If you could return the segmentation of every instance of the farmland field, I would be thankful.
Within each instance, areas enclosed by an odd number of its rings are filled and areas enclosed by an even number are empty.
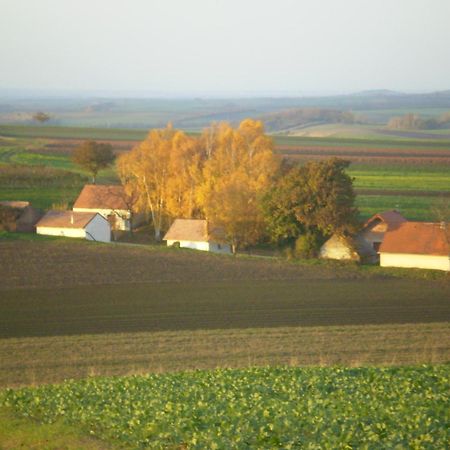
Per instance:
[[[444,273],[374,269],[342,264],[300,264],[278,259],[220,256],[154,246],[104,245],[49,237],[45,239],[0,241],[0,334],[0,357],[4,363],[0,371],[0,385],[11,385],[61,381],[68,377],[80,378],[89,375],[120,375],[139,372],[273,364],[306,365],[350,364],[410,364],[447,362],[449,358],[450,285]]]
[[[445,448],[448,442],[449,365],[431,366],[392,368],[290,368],[282,367],[184,372],[172,374],[154,374],[121,378],[94,378],[81,381],[69,381],[59,385],[8,391],[0,395],[0,402],[23,416],[49,423],[59,420],[104,440],[132,448],[286,448],[315,448],[319,445],[328,448]]]
[[[441,198],[450,197],[450,140],[400,138],[380,135],[379,137],[330,137],[318,138],[298,136],[274,136],[277,153],[301,162],[335,156],[353,161],[348,173],[355,178],[355,188],[359,194],[357,202],[363,219],[385,209],[399,209],[408,219],[425,220],[437,220],[433,211]],[[69,160],[73,149],[85,139],[92,138],[110,141],[116,152],[128,151],[147,134],[147,130],[56,127],[48,126],[10,126],[0,126],[0,170],[10,164],[44,165],[78,174],[82,179],[69,189],[65,186],[26,186],[20,182],[5,184],[0,177],[0,198],[12,200],[31,200],[37,207],[48,208],[55,203],[73,203],[82,185],[88,178]],[[117,182],[115,171],[111,169],[100,173],[99,183]]]

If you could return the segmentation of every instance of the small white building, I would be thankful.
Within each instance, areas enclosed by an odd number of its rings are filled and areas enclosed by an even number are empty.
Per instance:
[[[168,246],[180,245],[180,247],[222,253],[231,253],[231,249],[230,245],[224,242],[224,235],[221,229],[210,225],[207,220],[201,219],[176,219],[162,240],[166,241]]]
[[[370,243],[363,239],[360,234],[353,236],[344,236],[335,234],[320,247],[319,257],[323,259],[346,260],[360,262],[368,262],[372,263],[376,262],[377,258],[376,252],[373,248]]]
[[[101,215],[97,213],[66,211],[49,211],[44,216],[36,225],[36,234],[81,238],[102,242],[111,242],[111,228],[109,222]]]
[[[380,255],[380,266],[385,267],[397,267],[430,269],[450,271],[450,225],[443,223],[406,222],[401,224],[396,228],[386,232],[384,239],[379,251]]]
[[[82,212],[99,213],[110,222],[111,230],[120,230],[129,231],[132,225],[132,219],[137,219],[137,215],[133,217],[132,205],[132,200],[125,193],[123,186],[119,185],[85,185],[73,206],[73,211],[78,212]]]

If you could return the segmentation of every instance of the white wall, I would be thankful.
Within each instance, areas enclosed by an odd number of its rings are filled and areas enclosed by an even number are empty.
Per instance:
[[[219,253],[229,254],[232,253],[231,246],[228,244],[221,244],[210,242],[212,243],[209,243],[210,248],[209,251]]]
[[[77,208],[73,208],[73,211],[78,212],[96,212],[100,214],[107,219],[110,214],[116,214],[116,227],[118,230],[129,231],[130,229],[130,215],[129,211],[125,210],[100,209]]]
[[[202,241],[181,241],[167,240],[167,245],[171,247],[174,243],[179,242],[181,248],[187,248],[204,251],[208,251],[220,253],[231,253],[231,249],[230,245],[226,244],[219,244],[210,242]]]
[[[109,222],[104,218],[97,214],[87,225],[85,228],[86,232],[86,239],[91,240],[102,242],[111,242],[111,230]]]
[[[385,267],[394,267],[417,268],[441,270],[450,271],[450,256],[421,255],[409,254],[402,254],[384,253],[380,253],[380,266]]]
[[[79,238],[85,238],[86,236],[85,230],[81,228],[66,228],[44,227],[36,227],[36,234],[48,235],[61,236]]]
[[[319,254],[320,258],[328,259],[343,260],[357,260],[360,258],[349,247],[340,240],[335,238],[331,238],[321,246]]]

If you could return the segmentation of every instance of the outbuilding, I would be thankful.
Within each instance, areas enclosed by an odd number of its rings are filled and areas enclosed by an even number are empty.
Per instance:
[[[360,233],[361,237],[369,243],[373,247],[376,252],[378,252],[386,232],[395,228],[408,220],[395,210],[389,210],[376,214],[369,219],[368,219]]]
[[[36,224],[43,215],[43,211],[34,207],[27,201],[0,201],[0,228],[6,229],[7,231],[20,232],[34,232]]]
[[[220,227],[215,227],[208,223],[208,221],[203,219],[176,219],[171,226],[163,239],[166,241],[168,246],[173,246],[177,245],[184,248],[222,253],[231,253],[231,248],[229,244],[224,241],[224,234]]]
[[[122,185],[97,185],[89,184],[84,186],[73,207],[73,211],[80,212],[98,213],[109,221],[112,230],[116,230],[129,231],[132,227],[136,226],[143,221],[142,215],[135,214],[133,210],[134,205],[133,199],[127,195]]]
[[[376,263],[377,255],[371,244],[364,240],[360,234],[353,236],[346,236],[335,234],[322,245],[319,254],[320,258],[325,259],[346,260],[360,262]]]
[[[394,229],[387,231],[380,249],[380,265],[383,267],[398,267],[432,269],[450,271],[450,224],[442,223],[408,222],[404,222]]]
[[[63,211],[48,211],[45,215],[36,225],[36,230],[37,234],[46,235],[61,236],[79,238],[102,242],[111,242],[111,228],[109,222],[101,215],[97,213],[85,212]]]

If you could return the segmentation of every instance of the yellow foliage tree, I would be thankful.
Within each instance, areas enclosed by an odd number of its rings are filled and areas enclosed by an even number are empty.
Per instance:
[[[200,155],[195,140],[182,132],[174,129],[170,124],[164,129],[151,130],[146,139],[130,152],[122,155],[118,158],[117,165],[119,175],[126,190],[129,194],[133,193],[137,198],[137,209],[150,212],[156,239],[160,240],[164,222],[168,216],[191,218],[197,208],[195,190],[200,174]]]
[[[273,153],[273,142],[264,132],[263,123],[246,118],[236,130],[227,124],[222,124],[212,132],[206,129],[201,137],[207,137],[211,140],[210,145],[211,151],[203,166],[203,180],[198,189],[198,200],[207,219],[217,225],[222,226],[235,252],[237,246],[253,244],[260,238],[264,229],[264,222],[260,208],[259,196],[268,186],[272,176],[276,171],[278,162]]]

